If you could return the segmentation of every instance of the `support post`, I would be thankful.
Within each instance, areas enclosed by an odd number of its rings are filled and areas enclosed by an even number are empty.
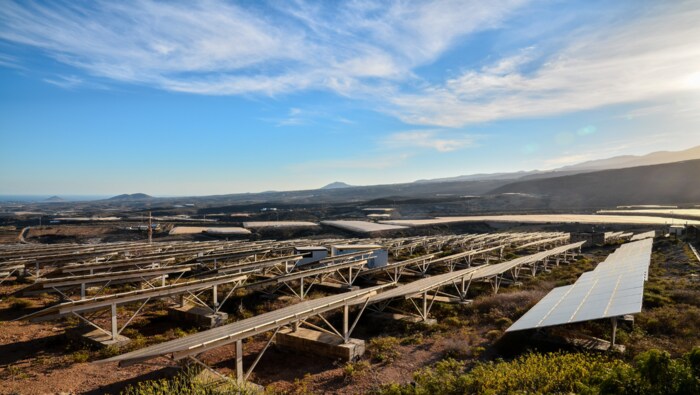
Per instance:
[[[243,353],[242,340],[237,340],[236,343],[236,375],[238,382],[242,382],[244,378],[243,365]]]
[[[344,341],[346,344],[349,340],[349,333],[348,329],[349,323],[349,305],[345,303],[344,307],[343,316],[343,330],[342,334],[343,334]]]
[[[116,339],[118,335],[118,327],[117,314],[116,303],[112,303],[111,306],[111,330],[112,340],[116,340]]]
[[[617,317],[614,317],[611,319],[612,323],[612,331],[611,348],[615,346],[616,337],[617,323]]]

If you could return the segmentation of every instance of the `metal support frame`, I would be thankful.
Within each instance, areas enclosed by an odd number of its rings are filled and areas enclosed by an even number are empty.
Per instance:
[[[418,312],[423,321],[427,321],[429,313],[434,303],[438,293],[438,290],[436,289],[428,305],[428,295],[429,295],[428,291],[423,291],[421,299],[422,305],[419,307],[413,299],[414,298],[409,298],[409,300]]]
[[[308,322],[308,319],[299,321],[299,325],[304,325],[316,330],[335,336],[341,339],[344,343],[348,343],[351,335],[359,321],[359,320],[369,304],[369,299],[367,299],[355,317],[354,321],[350,325],[350,317],[349,310],[350,306],[346,304],[343,307],[343,313],[342,330],[337,329],[321,314],[317,314],[317,315],[329,329],[324,328],[318,325]],[[294,331],[298,330],[298,327],[295,327]]]
[[[205,288],[196,293],[189,291],[180,295],[180,301],[173,300],[183,308],[187,302],[209,309],[214,314],[218,313],[225,303],[233,293],[236,290],[247,280],[245,279],[234,282],[231,282],[232,286],[222,301],[218,303],[218,285],[212,285],[212,307],[199,297],[201,294],[207,291],[209,287],[205,287]],[[190,294],[189,298],[185,295]]]
[[[293,280],[281,282],[274,287],[268,293],[272,294],[285,287],[295,296],[301,300],[305,300],[309,293],[313,285],[325,282],[329,282],[343,285],[352,286],[361,273],[362,269],[350,266],[348,267],[343,267],[329,272],[310,274],[307,276],[301,276],[298,278],[299,284],[299,290],[297,291],[294,286],[290,285]],[[347,275],[343,275],[343,270],[348,269]],[[305,271],[299,271],[294,274],[303,274]]]
[[[92,321],[97,317],[95,316],[89,318],[76,312],[70,312],[75,316],[85,323],[93,327],[110,336],[111,340],[117,340],[118,337],[122,332],[141,311],[146,304],[152,298],[147,298],[122,326],[120,329],[118,325],[117,304],[113,303],[109,306],[110,318],[110,330],[107,330]]]
[[[5,272],[2,279],[0,279],[0,284],[1,284],[13,275],[15,272],[19,272],[20,268],[19,267],[15,267],[13,268],[9,268],[11,269],[7,272]]]
[[[321,313],[315,314],[332,330],[329,330],[308,322],[308,318],[285,325],[281,325],[275,328],[273,333],[248,369],[244,372],[243,357],[243,339],[235,340],[235,360],[236,382],[241,383],[247,382],[253,371],[260,361],[263,355],[269,348],[281,328],[291,325],[295,332],[303,325],[337,336],[347,343],[361,316],[366,309],[369,303],[369,298],[367,298],[350,326],[350,316],[349,311],[350,305],[346,303],[342,306],[343,310],[343,324],[342,333],[333,327]],[[197,357],[208,350],[208,349],[195,354],[185,354],[181,356],[172,355],[172,360],[177,360],[185,358],[190,360],[221,377],[227,380],[232,380],[221,374],[197,358]]]

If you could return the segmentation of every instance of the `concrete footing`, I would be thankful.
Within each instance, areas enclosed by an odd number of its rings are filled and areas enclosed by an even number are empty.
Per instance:
[[[113,339],[111,335],[109,335],[104,332],[97,329],[92,330],[88,330],[84,328],[78,328],[76,329],[68,330],[65,335],[71,339],[91,345],[101,347],[106,347],[113,346],[120,347],[126,344],[131,340],[128,337],[120,335]]]
[[[174,319],[191,322],[203,327],[212,328],[225,324],[229,314],[223,312],[213,313],[208,309],[197,306],[187,305],[183,307],[172,307],[168,309],[168,316]]]
[[[395,313],[385,312],[371,312],[366,314],[370,320],[385,321],[401,321],[413,323],[421,323],[427,325],[435,325],[438,320],[430,318],[426,320],[423,320],[422,317],[415,315],[408,315]]]
[[[595,351],[608,351],[620,353],[624,353],[626,346],[618,344],[612,345],[611,342],[601,339],[591,337],[583,338],[578,338],[565,338],[566,342],[570,345],[588,350]]]
[[[334,336],[327,333],[303,328],[299,328],[297,331],[287,328],[280,329],[275,338],[275,343],[277,347],[333,358],[338,358],[344,361],[350,361],[360,357],[365,353],[365,344],[364,340],[351,338],[348,343],[344,343],[338,336]]]

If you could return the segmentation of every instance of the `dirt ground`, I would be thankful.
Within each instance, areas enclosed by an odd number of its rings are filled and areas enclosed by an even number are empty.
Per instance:
[[[71,345],[64,334],[65,327],[48,323],[32,324],[17,322],[4,322],[0,328],[0,377],[3,383],[0,394],[48,394],[71,393],[101,394],[118,392],[128,385],[139,381],[171,376],[176,372],[175,364],[164,359],[129,367],[119,367],[115,364],[99,365],[88,362],[76,362],[72,348],[80,346]],[[299,392],[351,394],[367,392],[389,382],[404,383],[410,381],[412,372],[442,359],[449,344],[457,340],[459,332],[426,340],[422,345],[399,346],[399,356],[389,364],[375,364],[365,372],[351,378],[344,373],[345,363],[337,360],[271,348],[266,351],[250,380],[275,392]],[[229,345],[205,353],[201,359],[223,373],[234,374],[235,346]],[[258,353],[264,346],[266,339],[262,338],[244,344],[244,368],[250,366]]]

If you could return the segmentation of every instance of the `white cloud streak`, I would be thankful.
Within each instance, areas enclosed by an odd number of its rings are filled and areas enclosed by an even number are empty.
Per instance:
[[[424,2],[413,6],[398,1],[381,5],[360,1],[334,5],[307,4],[301,1],[291,4],[273,3],[278,12],[272,12],[262,4],[256,7],[216,0],[197,2],[159,2],[148,0],[134,0],[122,2],[99,1],[83,4],[52,2],[47,4],[7,1],[0,10],[0,39],[39,48],[59,61],[81,68],[94,75],[124,82],[146,84],[173,91],[215,95],[259,94],[274,95],[309,89],[323,89],[346,95],[367,90],[369,80],[376,84],[378,79],[392,81],[409,78],[413,67],[433,61],[458,37],[495,25],[515,8],[522,0],[500,0],[486,6],[477,2],[465,3],[457,0]]]
[[[383,142],[383,146],[388,149],[419,148],[426,148],[442,152],[448,152],[457,150],[474,145],[474,137],[461,133],[456,133],[442,130],[412,130],[390,134]]]
[[[55,79],[48,78],[44,79],[45,82],[67,89],[74,88],[83,85],[84,81],[80,78],[75,76],[59,76]]]
[[[456,127],[503,119],[547,116],[623,103],[658,101],[684,92],[700,90],[700,45],[696,44],[700,33],[700,8],[695,1],[657,3],[647,13],[613,25],[592,24],[591,31],[580,30],[558,40],[568,43],[556,53],[539,53],[538,48],[528,48],[495,60],[488,66],[463,70],[452,78],[430,84],[420,78],[417,68],[433,64],[465,37],[490,29],[497,29],[523,6],[527,0],[504,0],[487,2],[451,0],[378,2],[360,0],[331,5],[304,1],[241,4],[217,0],[197,2],[163,2],[151,0],[40,3],[29,1],[5,1],[0,9],[0,40],[37,48],[60,62],[85,70],[90,75],[122,82],[146,85],[172,91],[211,95],[276,95],[309,90],[323,90],[369,102],[374,108],[390,113],[408,124]],[[395,143],[449,151],[466,142],[437,139],[415,133],[391,136]],[[47,82],[71,87],[70,81],[46,77]],[[0,54],[0,64],[15,61],[13,56]]]
[[[548,59],[533,72],[527,73],[521,71],[523,65],[530,61],[530,57],[521,55],[499,60],[493,66],[478,70],[469,70],[454,78],[411,94],[396,95],[393,99],[393,113],[406,122],[412,124],[439,125],[453,127],[501,119],[545,116],[590,109],[608,105],[664,99],[675,94],[700,90],[700,83],[694,84],[694,76],[700,68],[700,46],[695,38],[700,36],[700,9],[696,4],[684,3],[672,10],[666,9],[670,3],[665,3],[652,13],[632,23],[573,37],[568,47]]]

